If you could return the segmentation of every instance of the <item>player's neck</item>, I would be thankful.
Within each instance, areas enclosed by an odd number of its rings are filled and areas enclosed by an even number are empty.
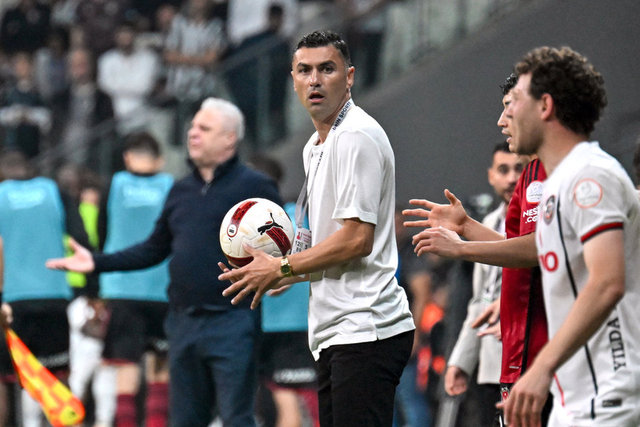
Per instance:
[[[587,140],[586,135],[581,135],[562,127],[559,131],[549,136],[539,149],[537,154],[545,169],[546,173],[550,176],[563,159],[570,153],[577,144]]]

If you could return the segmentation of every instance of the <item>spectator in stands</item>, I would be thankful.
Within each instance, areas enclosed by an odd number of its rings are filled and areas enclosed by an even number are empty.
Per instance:
[[[113,47],[114,46],[113,35],[113,31],[125,20],[126,12],[129,7],[129,0],[83,0],[78,5],[76,9],[76,23],[82,27],[85,33],[87,46],[93,54],[97,57]]]
[[[51,16],[50,20],[52,26],[64,28],[68,30],[73,26],[76,20],[76,10],[81,1],[82,0],[51,0]]]
[[[190,120],[198,109],[202,100],[207,97],[216,94],[219,83],[213,73],[213,66],[218,62],[221,55],[226,46],[223,24],[219,19],[209,19],[211,4],[208,0],[187,0],[185,10],[174,17],[169,34],[166,39],[164,58],[168,66],[167,85],[167,92],[177,100],[176,123],[174,143],[179,146],[184,139],[184,131],[186,123]]]
[[[136,30],[131,23],[123,23],[116,29],[115,36],[116,47],[104,53],[98,60],[98,87],[111,97],[113,103],[114,113],[118,123],[118,129],[122,135],[145,128],[149,119],[149,112],[147,108],[149,97],[155,86],[159,71],[159,59],[155,53],[148,49],[140,49],[135,46]]]
[[[50,9],[47,5],[36,0],[19,0],[15,6],[6,10],[2,18],[0,25],[0,44],[3,51],[9,55],[24,51],[32,53],[45,44],[45,40],[49,29],[50,13]]]
[[[54,115],[54,123],[53,140],[64,148],[62,154],[65,159],[81,164],[87,163],[95,171],[99,170],[97,157],[98,143],[102,141],[106,144],[112,136],[107,132],[110,128],[107,121],[113,119],[113,111],[111,98],[96,86],[94,78],[94,67],[91,53],[87,49],[75,48],[69,54],[68,62],[70,82],[69,87],[52,101]],[[100,123],[105,123],[101,129],[96,128]],[[109,145],[106,149],[111,150]],[[111,159],[102,159],[106,161]]]
[[[68,45],[69,47],[68,33],[65,29],[58,27],[52,29],[48,34],[46,46],[37,50],[34,57],[35,79],[36,85],[41,96],[46,103],[50,103],[53,98],[63,92],[66,88],[68,84],[67,61]]]
[[[248,138],[258,146],[264,145],[277,139],[284,137],[286,133],[285,110],[285,99],[287,91],[290,49],[288,40],[280,35],[283,21],[284,11],[281,5],[274,4],[268,10],[268,27],[263,31],[247,38],[238,46],[234,48],[228,60],[232,65],[227,71],[227,80],[234,99],[245,115],[247,124]]]
[[[51,112],[44,104],[35,84],[32,59],[30,54],[26,52],[19,52],[14,55],[12,59],[14,75],[15,80],[4,95],[0,112],[0,123],[5,129],[4,147],[8,149],[19,150],[30,159],[38,155],[51,128]]]
[[[293,35],[298,28],[299,14],[298,0],[228,0],[228,10],[227,33],[229,41],[232,46],[238,46],[246,39],[262,32],[269,28],[268,12],[271,5],[279,5],[283,10],[283,23],[279,31],[279,35],[283,37],[288,38]]]

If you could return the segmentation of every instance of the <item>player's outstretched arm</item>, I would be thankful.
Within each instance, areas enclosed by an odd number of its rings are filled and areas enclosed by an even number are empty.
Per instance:
[[[403,215],[408,216],[415,216],[425,218],[421,220],[405,221],[404,226],[409,227],[434,228],[441,227],[448,229],[469,240],[489,241],[504,239],[504,236],[487,227],[471,218],[467,213],[459,199],[446,188],[443,193],[448,200],[450,204],[439,204],[423,199],[411,199],[409,204],[422,207],[415,209],[407,209],[403,211]]]
[[[509,239],[489,241],[464,241],[455,233],[443,227],[426,229],[413,236],[414,252],[419,256],[430,253],[449,258],[458,259],[505,267],[520,268],[537,266],[538,264],[534,233]]]
[[[69,246],[73,253],[71,256],[64,258],[50,259],[46,261],[46,267],[52,269],[73,271],[81,273],[89,273],[94,271],[95,267],[92,254],[89,250],[77,243],[74,239],[69,239]]]
[[[505,415],[510,426],[521,426],[532,420],[538,420],[547,395],[554,372],[580,348],[586,344],[588,340],[606,320],[618,301],[623,297],[625,289],[625,267],[624,236],[622,230],[609,230],[593,237],[584,244],[584,259],[589,275],[587,282],[578,295],[565,320],[556,333],[542,349],[529,369],[514,385],[507,400],[498,406],[505,409]]]

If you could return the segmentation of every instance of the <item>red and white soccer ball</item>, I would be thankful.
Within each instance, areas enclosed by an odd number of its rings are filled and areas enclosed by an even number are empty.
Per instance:
[[[243,249],[243,242],[274,257],[278,257],[288,254],[291,248],[294,233],[292,222],[282,207],[272,201],[261,198],[251,198],[238,203],[229,210],[223,219],[220,230],[220,242],[222,250],[230,264],[235,267],[241,267],[251,262],[253,258]]]

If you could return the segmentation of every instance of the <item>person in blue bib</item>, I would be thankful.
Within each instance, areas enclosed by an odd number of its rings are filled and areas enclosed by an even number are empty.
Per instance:
[[[167,342],[163,324],[168,309],[167,288],[169,281],[168,260],[155,266],[137,271],[104,273],[100,275],[100,297],[106,300],[110,315],[104,342],[103,362],[117,367],[115,425],[135,425],[137,418],[136,396],[140,385],[140,365],[146,352],[150,349],[146,372],[146,418],[166,423],[168,407],[168,367],[166,363]],[[125,141],[123,157],[126,170],[114,173],[106,200],[106,207],[101,211],[100,230],[105,231],[104,253],[113,253],[145,239],[152,230],[174,181],[171,175],[161,172],[163,160],[158,142],[146,132],[130,134]]]
[[[0,157],[0,175],[3,180],[0,184],[0,234],[4,248],[4,280],[3,299],[11,306],[14,318],[12,328],[43,365],[60,378],[67,378],[69,363],[69,328],[66,311],[72,292],[63,272],[47,270],[44,263],[46,259],[64,255],[63,238],[65,231],[86,245],[88,241],[77,207],[70,198],[62,194],[53,180],[35,175],[35,171],[22,153],[11,150]],[[23,391],[20,400],[22,404],[16,416],[21,416],[24,426],[39,425],[43,417],[38,404]],[[0,375],[3,382],[15,381],[12,363],[4,341],[0,339]]]

